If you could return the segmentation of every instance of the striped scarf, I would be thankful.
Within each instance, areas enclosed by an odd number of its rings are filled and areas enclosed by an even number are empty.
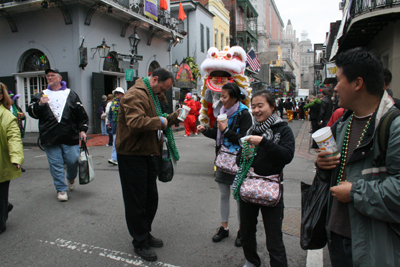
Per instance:
[[[266,121],[260,122],[258,122],[255,118],[253,124],[251,128],[247,131],[247,135],[257,134],[261,134],[267,138],[268,140],[272,140],[273,138],[273,132],[270,127],[274,124],[275,124],[282,121],[282,119],[274,112]]]

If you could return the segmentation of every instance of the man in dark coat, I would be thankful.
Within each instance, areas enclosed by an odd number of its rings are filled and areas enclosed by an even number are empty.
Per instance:
[[[322,99],[320,112],[318,118],[318,124],[320,127],[321,128],[325,127],[327,124],[328,123],[333,111],[333,103],[331,99],[331,95],[329,89],[323,89],[322,92],[323,99]]]

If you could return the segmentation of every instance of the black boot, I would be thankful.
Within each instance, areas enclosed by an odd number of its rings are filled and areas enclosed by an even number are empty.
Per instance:
[[[217,228],[217,233],[213,236],[212,240],[214,241],[212,242],[219,242],[223,240],[225,238],[229,236],[229,229],[227,230],[226,231],[222,225],[221,227]]]
[[[240,247],[242,246],[241,240],[240,229],[237,234],[237,236],[235,240],[235,246]]]

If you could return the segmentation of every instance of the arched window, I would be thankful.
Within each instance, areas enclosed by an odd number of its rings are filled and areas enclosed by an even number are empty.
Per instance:
[[[148,76],[150,76],[154,71],[156,69],[160,67],[160,65],[157,61],[153,61],[153,63],[152,61],[149,67]]]
[[[20,59],[19,68],[19,72],[41,71],[43,71],[51,67],[47,57],[42,51],[35,49],[30,49],[23,54]]]
[[[117,57],[117,53],[115,51],[111,51],[104,60],[103,69],[104,71],[117,72],[121,72],[120,68],[119,67],[119,62]]]

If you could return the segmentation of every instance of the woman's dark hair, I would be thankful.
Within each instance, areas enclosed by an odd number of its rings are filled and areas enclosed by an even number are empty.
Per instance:
[[[172,72],[164,68],[156,68],[151,75],[151,77],[158,77],[158,82],[163,82],[171,78],[174,83],[174,76]]]
[[[0,100],[0,104],[3,104],[6,109],[10,109],[11,104],[11,100],[8,94],[7,86],[4,84],[0,82],[0,95],[3,95],[3,98]]]
[[[273,107],[275,112],[276,108],[276,104],[274,95],[272,93],[265,89],[261,89],[263,90],[256,91],[252,96],[251,101],[255,98],[253,97],[261,96],[265,98],[267,102],[270,106],[272,109]]]
[[[235,98],[239,101],[241,101],[245,99],[246,97],[241,91],[239,87],[236,83],[225,83],[227,84],[223,85],[222,89],[227,90],[230,97],[231,98]]]
[[[383,92],[384,82],[384,75],[382,62],[372,53],[367,51],[362,48],[358,47],[358,48],[351,49],[341,53],[338,55],[335,62],[338,68],[342,68],[342,72],[347,79],[349,83],[355,80],[359,77],[361,77],[366,85],[367,90],[370,94],[375,95],[381,96]]]

